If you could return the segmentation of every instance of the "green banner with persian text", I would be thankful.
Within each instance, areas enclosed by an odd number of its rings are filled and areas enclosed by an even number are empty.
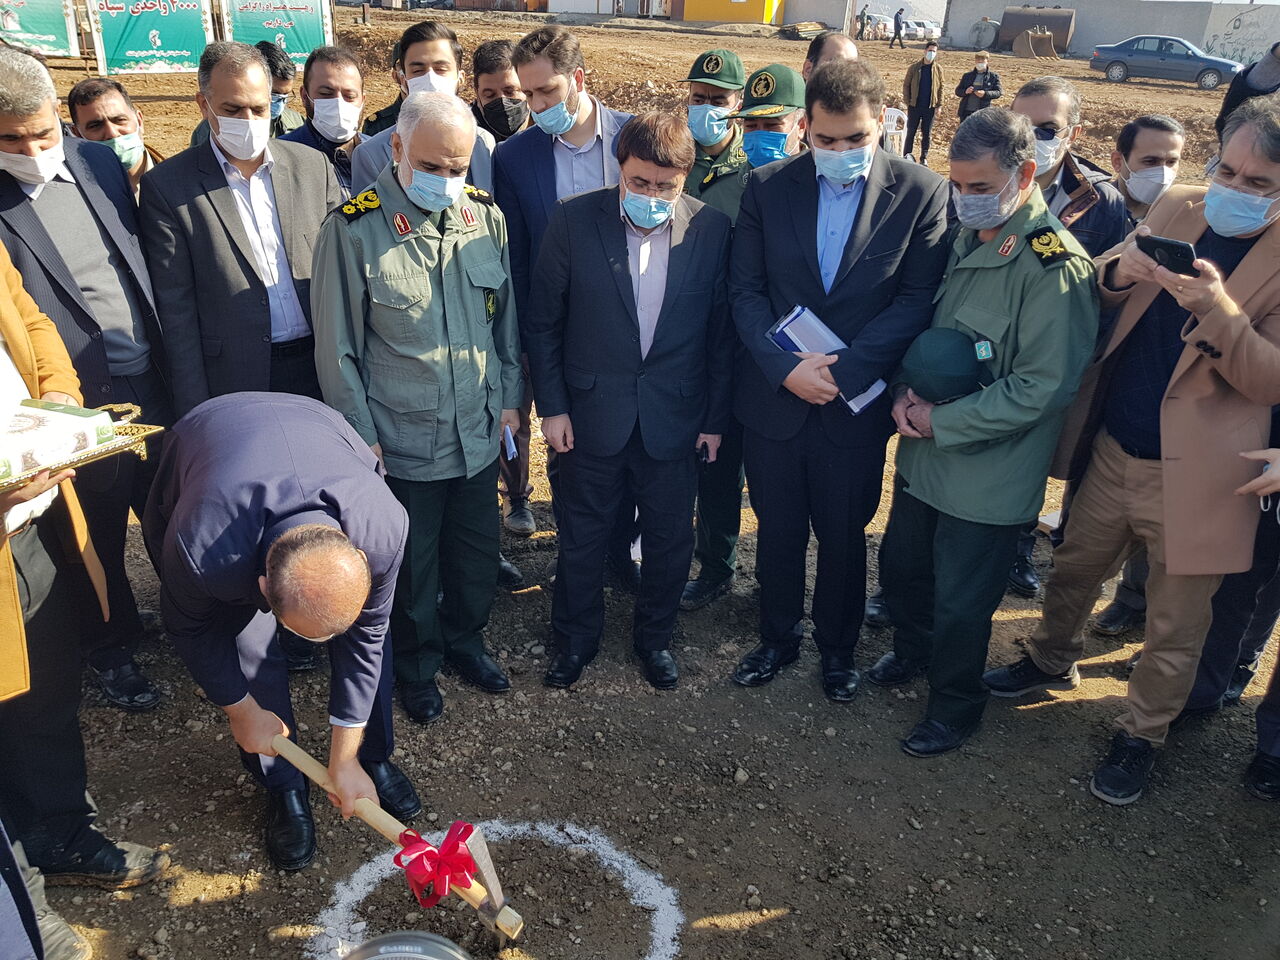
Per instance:
[[[222,7],[225,38],[251,44],[266,40],[283,49],[299,68],[314,48],[333,43],[329,0],[223,0]]]
[[[0,38],[10,44],[31,49],[46,55],[74,57],[80,55],[79,40],[76,29],[74,9],[71,0],[0,0]]]
[[[87,0],[93,30],[99,71],[104,74],[196,72],[203,48],[213,40],[210,0]]]

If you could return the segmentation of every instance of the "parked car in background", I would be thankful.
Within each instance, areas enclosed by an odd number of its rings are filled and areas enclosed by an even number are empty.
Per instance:
[[[1089,62],[1092,69],[1103,71],[1110,81],[1121,82],[1131,77],[1141,77],[1178,80],[1193,82],[1205,90],[1214,90],[1224,82],[1228,82],[1244,67],[1239,62],[1210,56],[1182,38],[1154,35],[1134,36],[1117,44],[1097,46]]]
[[[892,35],[893,22],[891,17],[878,14],[869,14],[870,21],[867,30],[870,39],[889,39]]]

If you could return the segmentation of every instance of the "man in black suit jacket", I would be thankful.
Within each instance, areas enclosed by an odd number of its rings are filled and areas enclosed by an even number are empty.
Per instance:
[[[761,643],[742,660],[732,678],[745,687],[765,684],[798,655],[804,611],[806,553],[811,523],[819,543],[812,613],[826,696],[836,702],[851,700],[861,679],[852,659],[862,617],[866,567],[864,529],[879,505],[886,440],[893,430],[888,396],[882,393],[855,416],[844,400],[858,397],[892,374],[909,344],[930,323],[933,297],[945,263],[946,184],[937,174],[877,148],[885,84],[874,68],[862,61],[835,61],[815,70],[805,91],[810,152],[754,170],[736,224],[729,292],[737,329],[745,345],[735,377],[735,413],[746,429],[744,456],[752,503],[758,518],[757,577],[761,586]],[[777,348],[767,334],[776,321],[797,305],[811,309],[848,347],[833,354],[793,354]]]
[[[21,275],[25,290],[54,323],[72,358],[87,406],[129,402],[140,406],[142,422],[168,426],[172,421],[162,342],[147,268],[137,238],[136,210],[129,178],[115,154],[105,146],[63,135],[54,87],[44,67],[36,59],[9,48],[0,50],[0,89],[7,91],[6,110],[0,116],[0,238]],[[129,510],[143,511],[155,463],[129,457],[117,457],[79,470],[76,485],[107,579],[111,618],[86,631],[88,663],[109,702],[129,711],[147,711],[159,705],[160,695],[133,660],[144,629],[125,568],[124,552]]]
[[[326,155],[299,144],[270,140],[271,84],[265,59],[259,50],[241,43],[221,42],[208,45],[201,57],[197,101],[214,130],[213,138],[166,161],[142,179],[139,222],[151,272],[164,280],[156,286],[157,305],[165,337],[178,416],[210,397],[243,390],[298,393],[319,399],[310,318],[311,251],[325,215],[344,200]]]
[[[725,282],[731,227],[727,216],[681,193],[695,156],[692,138],[680,118],[652,112],[631,120],[617,138],[621,183],[561,200],[553,211],[537,261],[524,331],[534,390],[545,437],[560,457],[558,486],[560,551],[551,613],[555,655],[544,682],[553,687],[571,687],[598,649],[604,624],[602,570],[619,502],[629,494],[637,504],[645,553],[632,639],[647,680],[660,690],[675,687],[679,674],[669,646],[693,546],[692,518],[696,484],[696,449],[713,461],[729,417],[732,346]]]

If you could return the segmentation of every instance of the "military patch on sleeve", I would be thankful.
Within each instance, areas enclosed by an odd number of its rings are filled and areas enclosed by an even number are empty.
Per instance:
[[[491,194],[470,184],[466,184],[464,188],[466,195],[479,202],[492,205],[495,202]]]
[[[368,189],[351,198],[339,208],[349,221],[355,219],[367,212],[380,207],[380,199],[373,189]]]
[[[1043,227],[1029,234],[1028,239],[1029,247],[1045,266],[1069,259],[1072,255],[1057,232],[1052,227]]]
[[[485,299],[486,317],[488,322],[492,323],[496,317],[497,313],[497,307],[496,292],[490,288],[485,291]]]

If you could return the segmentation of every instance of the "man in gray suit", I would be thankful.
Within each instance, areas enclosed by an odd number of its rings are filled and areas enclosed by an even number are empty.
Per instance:
[[[731,376],[736,340],[729,318],[726,283],[731,227],[728,217],[681,192],[695,157],[693,140],[681,117],[649,112],[626,124],[616,142],[622,183],[560,200],[552,213],[536,264],[523,331],[543,433],[557,454],[559,473],[557,492],[560,551],[552,605],[552,629],[556,651],[544,681],[551,687],[570,687],[598,649],[604,624],[603,568],[620,503],[630,497],[637,505],[645,552],[633,629],[633,645],[646,679],[657,689],[675,688],[679,675],[669,647],[693,547],[692,523],[699,451],[705,463],[714,461],[730,416]]]
[[[311,250],[327,211],[343,202],[329,159],[322,152],[278,140],[270,142],[271,85],[267,65],[260,51],[243,43],[221,42],[207,45],[199,63],[197,103],[214,132],[209,142],[190,148],[143,177],[140,199],[142,237],[153,276],[159,277],[155,297],[168,355],[176,412],[180,416],[208,398],[236,391],[292,392],[319,399],[310,316]]]

